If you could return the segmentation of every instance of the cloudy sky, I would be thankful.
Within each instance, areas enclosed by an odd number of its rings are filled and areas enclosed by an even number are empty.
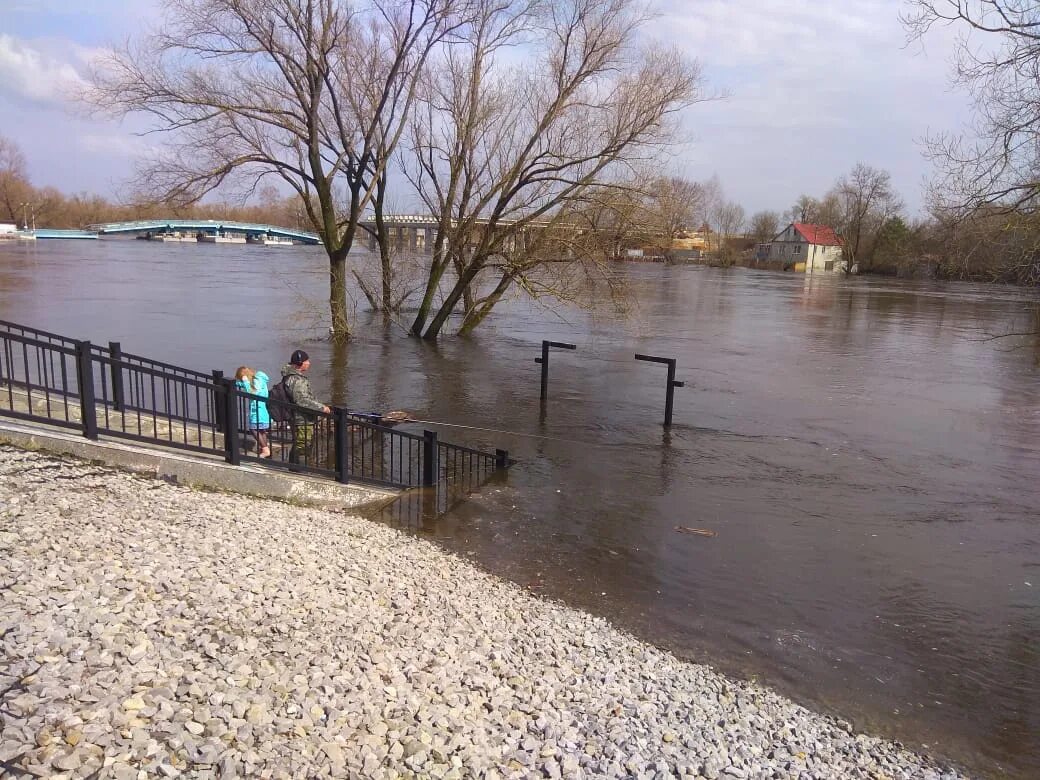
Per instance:
[[[649,32],[656,39],[677,44],[701,62],[709,86],[728,95],[724,99],[693,107],[685,117],[685,143],[676,152],[671,171],[699,180],[717,173],[728,196],[751,211],[788,208],[801,193],[820,195],[858,160],[889,170],[912,215],[918,211],[930,165],[922,158],[920,140],[931,131],[960,128],[968,117],[966,97],[950,87],[948,77],[953,35],[940,30],[924,45],[907,46],[899,18],[902,0],[674,0],[664,3]],[[117,197],[146,141],[133,133],[134,127],[88,117],[68,104],[68,94],[84,75],[86,64],[102,47],[126,39],[153,21],[156,0],[0,0],[0,133],[14,139],[24,151],[34,183],[72,191],[89,191]]]

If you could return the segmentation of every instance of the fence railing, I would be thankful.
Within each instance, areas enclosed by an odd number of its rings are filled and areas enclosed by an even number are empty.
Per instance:
[[[334,407],[329,413],[285,403],[286,421],[265,423],[267,398],[243,391],[218,371],[207,374],[123,352],[118,342],[110,342],[108,348],[0,320],[0,414],[78,429],[91,440],[105,435],[217,455],[236,465],[243,461],[348,482],[356,481],[392,487],[444,486],[452,490],[470,490],[510,463],[506,450],[491,453],[440,441],[435,432],[411,433],[378,424],[373,417]],[[260,457],[262,444],[271,450],[269,457]]]

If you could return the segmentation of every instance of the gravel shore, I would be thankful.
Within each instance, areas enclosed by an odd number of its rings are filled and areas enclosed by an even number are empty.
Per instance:
[[[359,518],[241,496],[205,493],[75,461],[0,446],[0,775],[54,777],[342,777],[929,778],[951,780],[964,775],[891,742],[856,734],[840,721],[814,713],[756,684],[736,681],[635,640],[602,620],[534,597],[427,543]]]

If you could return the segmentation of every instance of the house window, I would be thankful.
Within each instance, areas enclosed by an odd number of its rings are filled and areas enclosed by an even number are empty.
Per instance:
[[[834,262],[833,260],[831,261],[826,261],[824,265],[824,270],[827,271],[832,271],[834,267]]]

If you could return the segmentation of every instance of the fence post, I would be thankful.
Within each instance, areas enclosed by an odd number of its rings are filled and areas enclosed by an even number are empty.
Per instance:
[[[666,398],[664,427],[670,427],[672,423],[673,402],[674,390],[677,387],[684,387],[685,383],[681,381],[676,381],[675,376],[677,360],[674,358],[667,358],[656,356],[646,355],[636,353],[635,358],[636,360],[660,363],[667,365]]]
[[[221,388],[223,387],[223,371],[219,370],[212,370],[211,375],[213,380],[214,390],[213,394],[214,414],[214,424],[217,432],[224,432],[224,414],[225,408],[222,402]]]
[[[349,422],[347,409],[340,407],[333,407],[333,415],[335,443],[335,463],[336,481],[345,484],[349,482],[349,469],[350,455],[348,443],[348,432]]]
[[[541,364],[541,375],[540,400],[546,400],[547,396],[549,357],[549,342],[543,339],[541,357],[535,360]]]
[[[535,362],[541,364],[541,375],[540,398],[544,402],[547,398],[548,377],[549,359],[549,349],[552,347],[563,349],[576,350],[575,344],[542,340],[541,357],[535,358]]]
[[[122,358],[120,342],[109,341],[109,351],[112,362],[110,367],[111,371],[112,394],[113,410],[121,412],[124,410],[124,395],[123,378],[121,360]]]
[[[508,468],[509,460],[508,451],[501,449],[495,449],[495,470],[500,470]]]
[[[221,378],[223,409],[225,456],[226,461],[233,465],[239,465],[241,461],[241,454],[239,437],[237,391],[234,380]]]
[[[95,398],[91,345],[90,341],[78,341],[75,348],[81,411],[81,419],[84,437],[93,440],[98,440],[98,433]]]
[[[665,418],[664,424],[666,427],[672,424],[673,403],[674,389],[677,385],[675,378],[676,366],[676,359],[671,359],[667,365],[667,390],[666,395]]]
[[[432,486],[436,484],[439,470],[438,457],[438,442],[436,432],[424,430],[423,435],[424,439],[423,444],[423,477],[422,484],[425,486]]]

